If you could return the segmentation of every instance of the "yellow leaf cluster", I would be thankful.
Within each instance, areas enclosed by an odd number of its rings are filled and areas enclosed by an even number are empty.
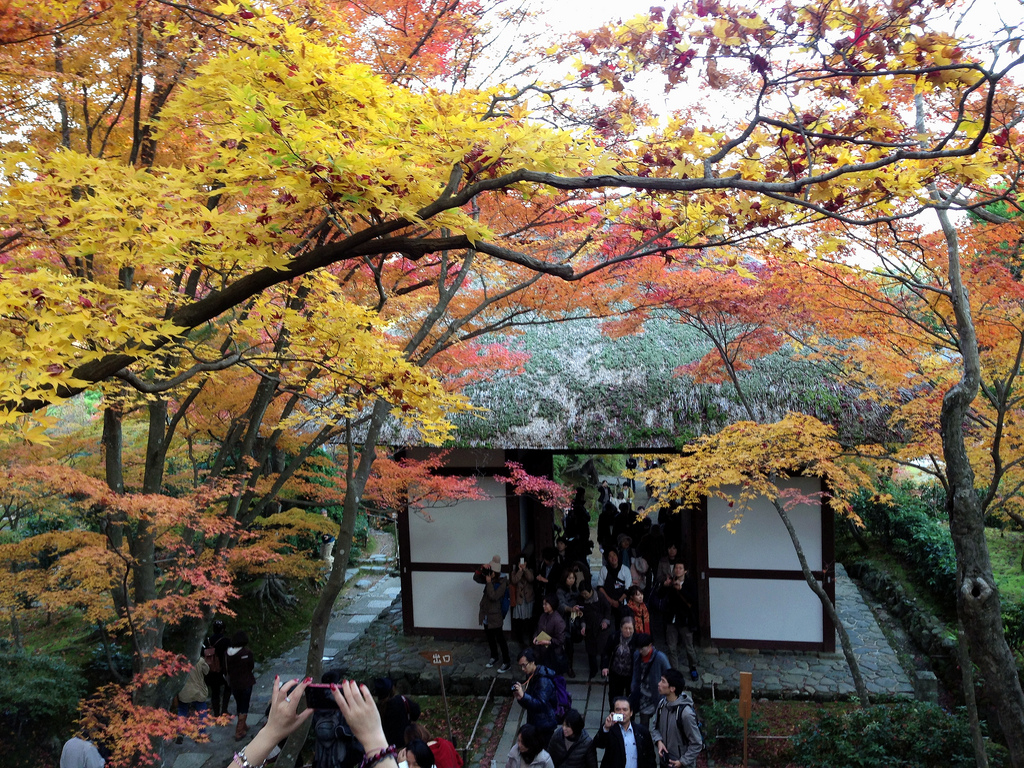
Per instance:
[[[703,496],[716,496],[733,502],[737,515],[756,498],[780,499],[777,480],[792,476],[819,477],[825,482],[828,498],[821,500],[839,514],[853,517],[848,498],[861,487],[870,487],[871,480],[856,464],[844,460],[842,447],[837,442],[832,428],[809,416],[792,413],[773,425],[742,421],[728,426],[716,434],[703,437],[679,455],[662,457],[661,466],[643,472],[643,481],[659,504],[678,502],[688,505],[696,504]]]

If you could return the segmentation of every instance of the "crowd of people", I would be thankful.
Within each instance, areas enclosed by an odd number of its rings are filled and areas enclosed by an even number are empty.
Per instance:
[[[598,768],[598,749],[604,750],[599,768],[694,768],[703,744],[691,697],[685,688],[685,675],[668,667],[659,677],[655,692],[656,703],[646,718],[636,712],[629,697],[616,697],[597,734],[588,734],[581,713],[569,708],[551,728],[530,719],[518,731],[516,741],[506,757],[506,768]],[[299,711],[299,703],[312,681],[282,681],[275,677],[266,724],[247,745],[235,754],[228,768],[263,768],[291,733],[311,717],[317,735],[322,729],[343,730],[350,748],[342,763],[321,763],[319,750],[313,766],[339,765],[366,768],[462,768],[463,763],[453,745],[445,739],[434,738],[415,722],[407,723],[400,744],[387,732],[396,724],[390,714],[405,708],[389,705],[396,695],[392,691],[386,700],[354,682],[340,679],[327,684],[330,695],[319,704]],[[520,657],[528,660],[521,665],[532,679],[539,671],[529,648]],[[528,682],[515,693],[520,699],[530,696]]]
[[[576,660],[586,656],[588,677],[607,676],[613,690],[625,692],[623,680],[632,678],[634,664],[625,657],[627,644],[630,654],[638,649],[633,634],[657,638],[671,667],[686,670],[695,681],[699,676],[693,635],[699,623],[698,591],[681,556],[683,533],[680,515],[664,514],[655,522],[640,509],[634,510],[628,498],[632,489],[625,485],[615,491],[605,480],[598,490],[597,540],[603,563],[595,575],[588,564],[592,548],[584,489],[579,489],[554,546],[542,549],[534,563],[524,552],[514,556],[506,575],[500,555],[478,568],[473,577],[485,587],[480,599],[479,622],[484,629],[490,652],[489,668],[498,665],[501,673],[511,670],[512,660],[503,627],[505,613],[511,612],[511,635],[519,650],[530,649],[541,665],[573,679],[577,674]]]

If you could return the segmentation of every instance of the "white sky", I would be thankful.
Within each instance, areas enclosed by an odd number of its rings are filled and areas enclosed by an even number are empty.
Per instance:
[[[544,11],[547,18],[554,27],[566,31],[573,31],[597,27],[613,19],[620,20],[644,13],[654,6],[661,6],[667,10],[677,4],[669,0],[658,1],[646,0],[564,0],[553,2],[549,0],[529,0],[532,6]],[[1020,0],[961,0],[956,3],[957,12],[955,16],[967,33],[978,35],[982,39],[990,38],[995,30],[1006,25],[1019,25],[1024,23],[1024,3]],[[747,5],[755,8],[766,3],[748,1]]]

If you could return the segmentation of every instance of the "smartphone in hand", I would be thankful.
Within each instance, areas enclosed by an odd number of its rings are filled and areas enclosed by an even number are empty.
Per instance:
[[[308,684],[305,690],[305,699],[307,708],[314,709],[336,709],[339,707],[333,697],[330,685],[324,684]]]

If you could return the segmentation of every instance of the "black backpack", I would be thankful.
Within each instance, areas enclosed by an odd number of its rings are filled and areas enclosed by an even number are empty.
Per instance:
[[[315,740],[313,768],[357,768],[363,760],[364,751],[361,745],[355,738],[340,711],[325,710],[315,712],[313,718],[313,729]]]
[[[685,709],[689,708],[694,712],[694,717],[701,741],[701,751],[707,750],[707,741],[704,722],[696,709],[695,704],[690,703],[686,703],[676,708],[676,726],[680,735],[686,743],[687,748],[689,745],[689,740],[683,725],[683,715]],[[663,699],[655,713],[654,718],[654,723],[657,724],[657,719],[660,715],[660,710],[667,705],[667,700]]]

